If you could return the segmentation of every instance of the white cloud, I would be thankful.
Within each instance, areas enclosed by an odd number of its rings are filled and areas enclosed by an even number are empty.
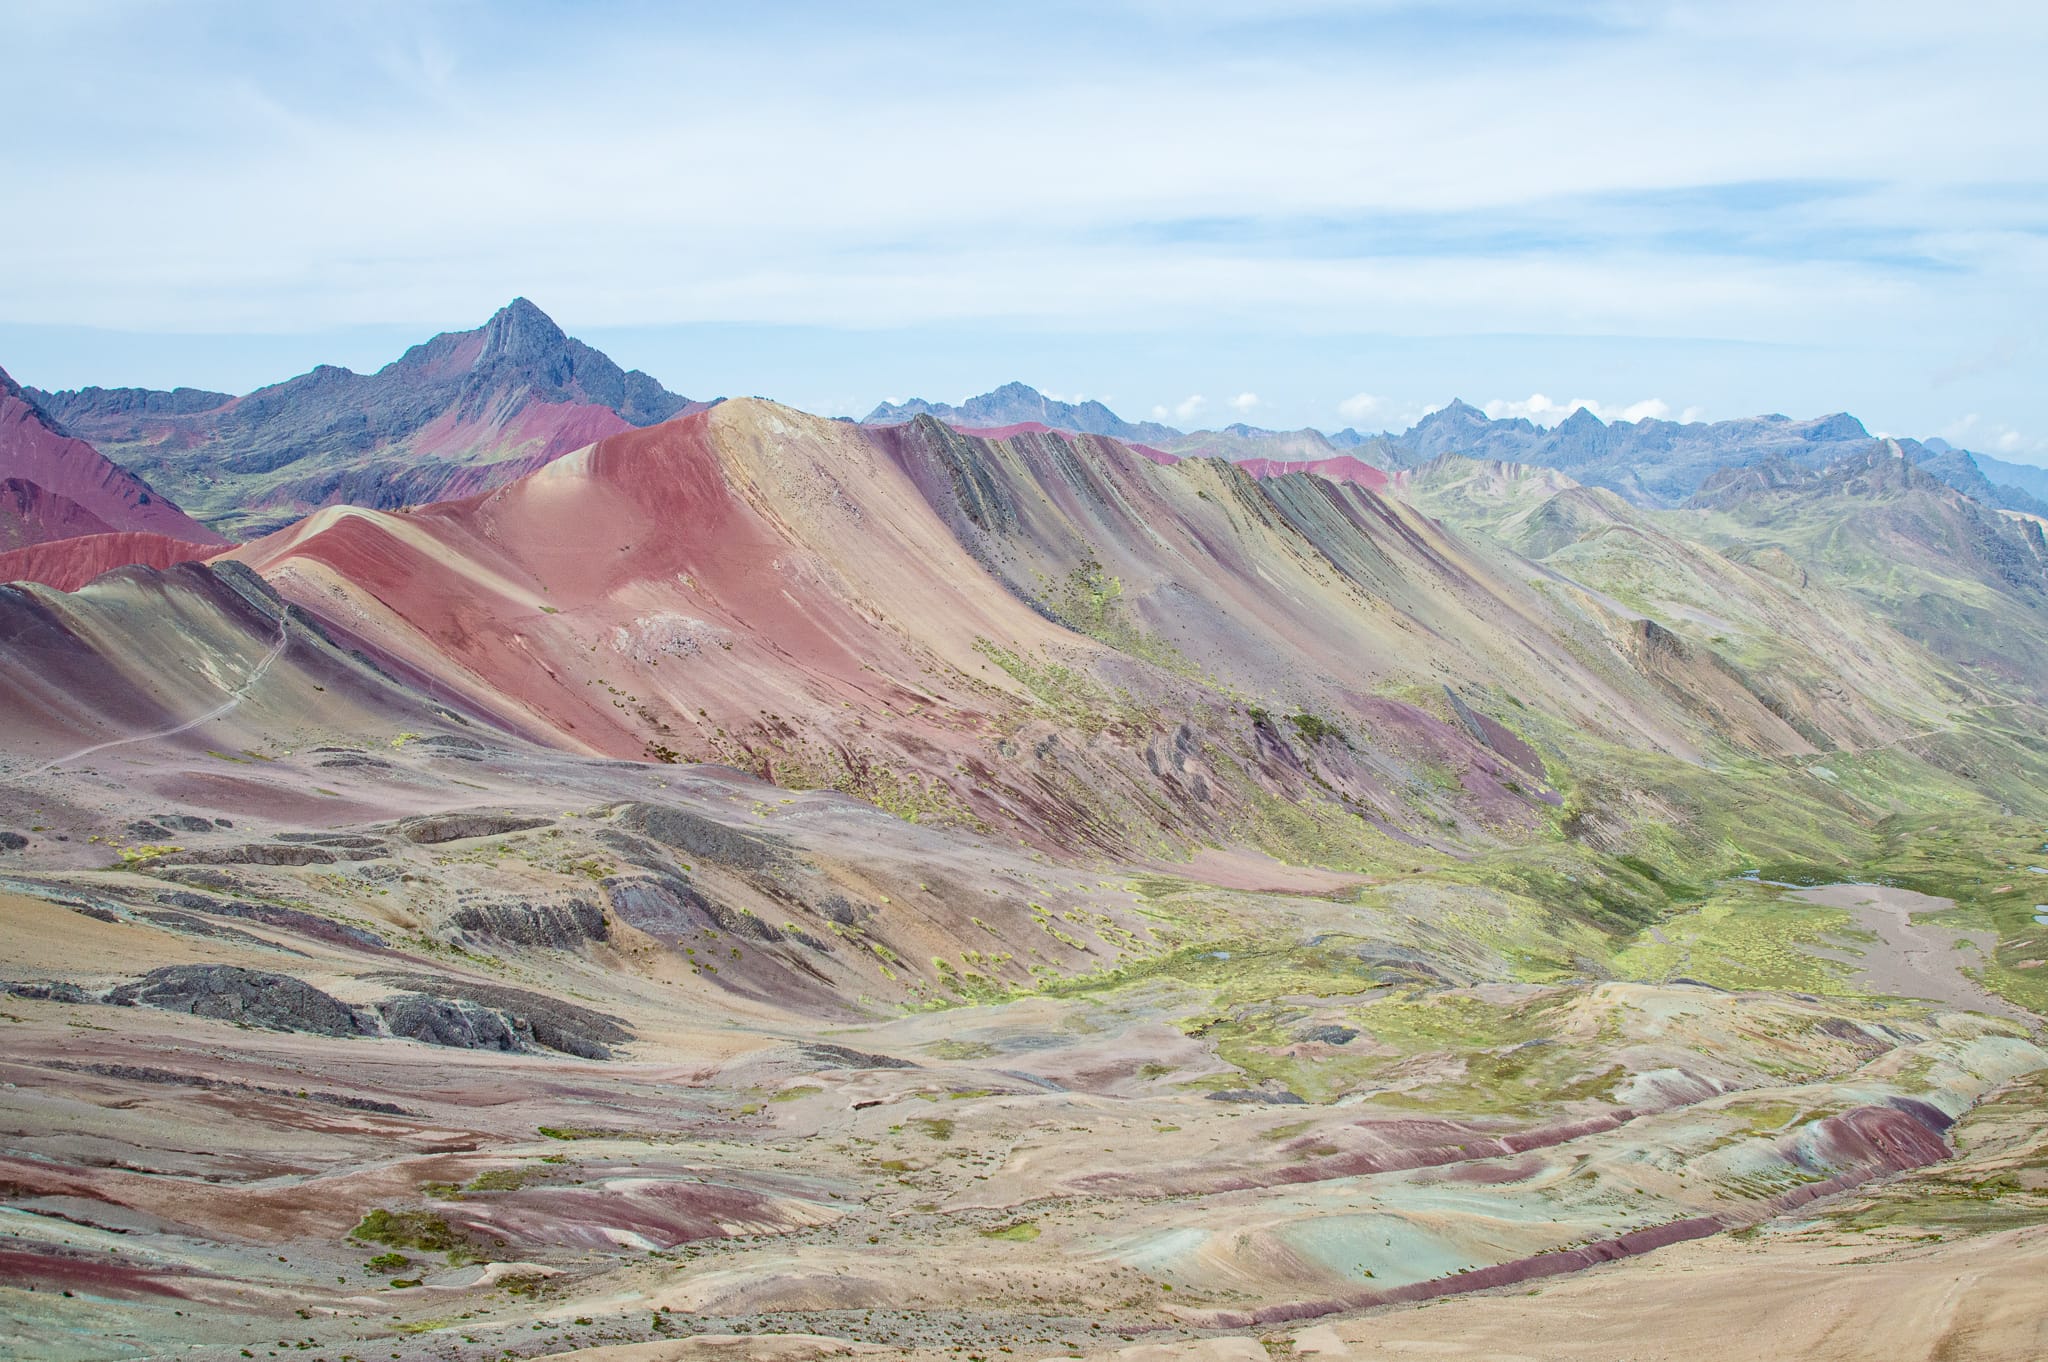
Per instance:
[[[0,88],[0,122],[40,132],[9,149],[29,207],[0,217],[0,323],[140,331],[293,334],[366,325],[470,326],[520,292],[573,329],[732,324],[855,328],[973,325],[967,345],[1020,348],[993,332],[1172,332],[1192,355],[1254,330],[1312,338],[1370,329],[1401,337],[1526,336],[1532,361],[1477,372],[1468,351],[1363,371],[1396,393],[1504,390],[1536,371],[1561,390],[1684,390],[1720,411],[1853,409],[1898,429],[1924,428],[1964,404],[2023,420],[2048,254],[2036,168],[2048,162],[2048,6],[1802,3],[1539,5],[1529,29],[1474,20],[1472,7],[1369,0],[1283,0],[1296,22],[1236,24],[1266,9],[1254,0],[1140,0],[1102,7],[966,6],[942,23],[860,17],[856,7],[811,7],[792,34],[740,6],[714,24],[654,6],[634,24],[552,25],[547,7],[511,7],[501,24],[475,23],[471,5],[268,6],[257,0],[178,6],[78,0],[1,6],[17,56]],[[1277,353],[1269,365],[1083,372],[1076,381],[1141,391],[1197,382],[1293,386],[1297,375]],[[1772,362],[1657,372],[1625,352],[1630,336],[1781,346]],[[1050,164],[1022,215],[1010,177],[875,176],[874,165]],[[846,76],[899,55],[914,37],[922,78],[878,88]],[[1556,335],[1611,338],[1620,364],[1544,353]],[[989,53],[1042,79],[993,83],[980,76]],[[1259,409],[1267,421],[1315,416],[1272,398]],[[1910,406],[1927,373],[1958,387]],[[150,203],[149,214],[44,209]],[[534,100],[533,89],[576,90],[574,100]]]
[[[1540,392],[1522,400],[1493,399],[1484,404],[1485,415],[1494,420],[1523,418],[1539,425],[1554,426],[1582,408],[1605,422],[1668,419],[1671,408],[1660,398],[1649,398],[1619,406],[1608,405],[1592,399],[1581,398],[1562,403],[1554,401]],[[1697,415],[1699,408],[1688,408],[1688,420]]]
[[[1361,392],[1345,399],[1338,403],[1338,411],[1347,421],[1355,423],[1366,419],[1382,408],[1382,399],[1372,394]]]
[[[1680,414],[1677,420],[1682,424],[1690,424],[1704,420],[1706,414],[1704,408],[1698,405],[1687,406]]]
[[[2036,449],[2040,442],[2031,442],[2017,429],[2007,424],[1986,421],[1979,413],[1973,412],[1958,417],[1943,427],[1938,433],[1954,447],[2007,455]]]
[[[1486,415],[1493,420],[1525,419],[1541,424],[1553,424],[1564,419],[1581,406],[1589,405],[1585,400],[1579,400],[1568,403],[1557,403],[1539,391],[1525,400],[1491,399],[1482,407]]]
[[[1246,391],[1238,394],[1228,400],[1228,405],[1241,415],[1249,415],[1251,411],[1261,404],[1261,400],[1256,393]]]
[[[1206,399],[1200,394],[1191,395],[1173,407],[1173,416],[1178,423],[1185,425],[1193,420],[1207,405]]]

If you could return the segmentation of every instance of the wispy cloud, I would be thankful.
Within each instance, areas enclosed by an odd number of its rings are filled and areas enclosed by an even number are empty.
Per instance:
[[[1364,421],[1381,411],[1384,404],[1383,399],[1370,393],[1360,392],[1342,400],[1337,405],[1338,412],[1347,422],[1354,423]]]
[[[1943,439],[1956,446],[2004,456],[2037,455],[2043,452],[2045,442],[2039,439],[2030,439],[2020,430],[2010,425],[1987,421],[1978,413],[1972,412],[1964,415],[1947,424],[1939,432]]]
[[[1268,348],[1272,369],[1080,374],[1092,390],[1260,392],[1262,419],[1311,420],[1347,399],[1341,378],[1313,392],[1290,380],[1322,338],[1358,335],[1528,337],[1519,372],[1485,379],[1485,391],[1680,391],[1693,375],[1610,376],[1638,339],[1781,346],[1788,404],[1815,410],[1851,400],[1822,382],[1860,373],[1909,426],[1934,376],[1944,418],[1966,403],[2018,423],[2047,279],[2048,11],[2003,0],[1942,8],[1728,0],[1715,6],[1306,0],[893,6],[886,15],[810,0],[784,7],[421,3],[299,7],[230,0],[195,7],[80,0],[14,8],[0,119],[38,132],[9,146],[14,198],[0,226],[0,324],[254,333],[383,324],[468,325],[520,292],[585,328],[711,325],[1169,334],[1185,358],[1254,329],[1294,339]],[[1472,382],[1449,355],[1433,375],[1373,378],[1390,417]],[[1609,363],[1561,374],[1546,367],[1555,337],[1607,338]],[[1723,372],[1684,389],[1722,410],[1738,384]],[[864,80],[916,52],[917,81]]]
[[[1622,421],[1661,420],[1669,418],[1671,409],[1668,403],[1655,397],[1619,405],[1602,403],[1593,399],[1580,398],[1564,402],[1554,401],[1540,392],[1520,400],[1495,399],[1485,402],[1483,410],[1493,419],[1527,419],[1539,425],[1555,425],[1581,408],[1606,422]],[[1683,420],[1697,419],[1699,408],[1688,408]]]

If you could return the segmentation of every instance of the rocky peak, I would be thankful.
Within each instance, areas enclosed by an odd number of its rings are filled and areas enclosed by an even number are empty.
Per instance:
[[[1846,412],[1838,412],[1815,421],[1807,432],[1807,438],[1816,443],[1866,440],[1871,438],[1867,429],[1859,419]]]
[[[494,314],[483,328],[484,346],[477,362],[479,368],[502,362],[525,366],[544,365],[548,360],[567,361],[570,339],[562,329],[536,305],[521,296]]]
[[[1458,398],[1454,398],[1447,404],[1421,418],[1413,429],[1457,427],[1468,427],[1487,424],[1489,420],[1482,411]]]

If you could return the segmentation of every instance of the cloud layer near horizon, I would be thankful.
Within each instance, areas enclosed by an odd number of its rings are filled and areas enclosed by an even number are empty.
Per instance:
[[[1516,411],[1515,391],[1595,392],[1596,409],[1737,412],[1752,390],[1711,371],[1647,375],[1544,367],[1544,337],[1626,345],[1631,338],[1765,347],[1797,390],[1772,403],[1812,411],[1854,404],[1823,376],[1875,367],[1871,393],[1908,395],[1877,424],[2025,429],[2048,263],[2048,103],[2040,79],[2048,27],[2037,6],[1717,3],[1289,3],[717,6],[394,3],[327,7],[78,0],[4,7],[17,49],[0,112],[31,135],[14,148],[16,210],[0,219],[0,324],[242,334],[473,324],[516,292],[532,296],[579,333],[671,327],[938,328],[990,337],[989,374],[1127,392],[1133,409],[1178,408],[1189,390],[1257,395],[1260,419],[1334,424],[1367,389],[1388,418],[1459,391]],[[1284,338],[1267,370],[1021,374],[1031,332],[1173,334],[1189,346],[1246,330]],[[1364,336],[1529,338],[1529,359],[1475,392],[1454,368],[1402,392],[1370,370],[1290,384],[1307,351]]]

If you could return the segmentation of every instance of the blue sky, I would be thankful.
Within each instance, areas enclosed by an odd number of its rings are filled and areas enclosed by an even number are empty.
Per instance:
[[[326,361],[371,369],[431,331],[474,325],[515,294],[531,297],[574,333],[690,395],[760,393],[835,415],[914,395],[952,401],[1010,379],[1179,423],[1399,427],[1452,396],[1553,422],[1582,400],[1604,415],[1855,411],[1872,426],[2048,463],[2039,379],[2048,366],[2048,6],[2001,3],[1397,3],[1393,0],[1040,0],[1033,4],[275,3],[0,0],[12,56],[0,108],[12,136],[0,245],[0,364],[28,384],[179,383],[243,390]]]

